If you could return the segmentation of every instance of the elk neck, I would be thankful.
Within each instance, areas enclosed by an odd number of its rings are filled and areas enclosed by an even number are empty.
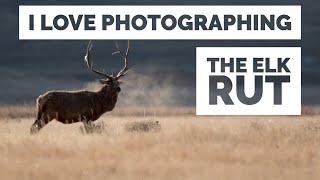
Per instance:
[[[107,85],[104,85],[97,93],[98,97],[97,101],[99,101],[99,103],[102,107],[103,111],[109,111],[113,109],[114,108],[117,101],[118,94],[115,89],[114,89]]]

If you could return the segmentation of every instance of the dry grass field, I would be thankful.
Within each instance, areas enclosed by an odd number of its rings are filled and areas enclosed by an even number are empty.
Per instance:
[[[194,117],[194,110],[189,108],[154,108],[144,110],[140,108],[124,108],[103,116],[97,123],[103,122],[104,128],[103,133],[85,134],[81,133],[80,129],[81,123],[66,125],[55,122],[50,123],[36,135],[29,135],[29,129],[33,121],[33,109],[28,106],[8,107],[0,107],[0,179],[28,179],[124,179],[171,179],[175,180],[180,179],[186,180],[191,179],[255,179],[303,179],[320,179],[320,115],[314,110],[308,107],[304,112],[308,115],[300,116],[216,116]],[[131,122],[149,121],[160,121],[161,129],[156,131],[131,131],[126,128]]]

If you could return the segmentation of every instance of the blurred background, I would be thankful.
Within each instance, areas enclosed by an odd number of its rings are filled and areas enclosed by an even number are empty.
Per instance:
[[[18,41],[18,5],[53,5],[74,4],[83,5],[87,4],[94,5],[164,5],[168,4],[183,5],[290,5],[302,5],[302,41],[255,41],[250,40],[246,41],[215,40],[205,41],[154,41],[150,40],[132,41],[131,53],[129,62],[132,67],[130,73],[125,77],[119,104],[129,106],[147,106],[151,105],[162,106],[195,106],[195,47],[200,46],[279,46],[302,46],[302,104],[307,105],[313,105],[320,104],[320,49],[318,44],[320,40],[320,10],[320,1],[312,0],[301,1],[295,0],[204,0],[193,1],[189,0],[174,1],[166,0],[141,1],[119,0],[104,1],[92,0],[22,0],[18,1],[6,0],[0,0],[0,34],[1,38],[0,51],[0,104],[4,105],[25,104],[33,104],[37,96],[48,90],[76,90],[84,88],[90,90],[96,89],[100,86],[97,82],[98,77],[86,69],[83,59],[87,42],[83,40],[73,41],[47,41],[41,40],[34,41],[26,40]],[[118,56],[110,55],[114,50],[114,41],[94,41],[93,58],[95,66],[105,70],[105,72],[117,72],[124,63]],[[125,42],[119,42],[125,47]]]

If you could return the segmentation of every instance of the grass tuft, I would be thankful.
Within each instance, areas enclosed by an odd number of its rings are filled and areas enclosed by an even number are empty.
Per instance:
[[[125,127],[126,130],[130,132],[155,132],[160,131],[161,127],[160,123],[159,121],[145,120],[144,121],[128,122]]]

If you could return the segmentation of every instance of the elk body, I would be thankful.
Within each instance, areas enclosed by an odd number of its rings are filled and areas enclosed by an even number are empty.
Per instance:
[[[113,110],[117,102],[118,94],[121,90],[120,86],[119,78],[125,75],[128,70],[128,64],[129,42],[126,51],[122,51],[117,45],[117,51],[112,54],[119,54],[124,60],[124,66],[116,76],[106,74],[94,68],[90,57],[92,46],[91,40],[87,46],[85,58],[86,64],[91,71],[103,77],[99,82],[103,85],[99,91],[93,92],[83,90],[81,91],[50,91],[38,97],[36,101],[37,117],[30,130],[31,134],[36,133],[47,124],[54,119],[62,123],[67,124],[78,122],[83,122],[87,133],[92,124],[92,122],[98,119],[103,113]]]

